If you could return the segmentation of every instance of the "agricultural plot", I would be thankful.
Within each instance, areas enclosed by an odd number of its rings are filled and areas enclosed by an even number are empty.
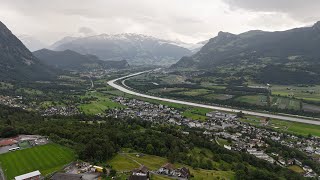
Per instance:
[[[274,86],[270,89],[272,90],[272,95],[277,95],[289,97],[294,97],[300,99],[304,99],[304,100],[320,102],[320,85],[307,87],[289,86],[284,86],[276,85],[278,86]]]
[[[213,89],[218,89],[222,90],[226,89],[226,86],[221,85],[217,85],[209,82],[201,82],[201,86],[206,88]]]
[[[60,169],[65,165],[71,162],[75,159],[75,155],[73,151],[68,148],[55,144],[46,144],[48,145],[39,146],[35,147],[7,153],[0,155],[0,161],[2,169],[5,174],[6,178],[11,180],[16,176],[27,173],[33,171],[38,170],[43,174],[41,175],[46,175],[56,171]]]
[[[320,126],[308,124],[301,123],[295,122],[284,121],[275,119],[271,119],[270,124],[269,122],[268,127],[273,128],[271,129],[287,132],[297,134],[305,136],[308,136],[309,134],[320,137]],[[262,118],[247,115],[246,118],[247,119],[241,119],[241,121],[249,123],[254,125],[259,126],[261,125],[260,120],[262,120]]]
[[[303,103],[303,107],[302,105],[304,111],[311,112],[313,112],[320,113],[320,106],[312,105],[311,104]]]
[[[17,89],[16,92],[17,93],[23,93],[24,94],[25,93],[31,95],[43,95],[44,93],[42,91],[34,89],[26,88],[19,88],[21,89]]]
[[[267,96],[263,95],[248,95],[246,96],[242,96],[235,99],[237,101],[243,102],[247,103],[252,104],[263,106],[267,106],[268,105],[267,100]]]
[[[188,91],[183,91],[176,94],[179,94],[189,96],[198,96],[205,95],[209,93],[211,93],[211,91],[206,89],[192,89]]]
[[[124,107],[124,106],[110,100],[109,97],[100,93],[94,92],[90,93],[87,93],[85,97],[92,97],[97,99],[87,104],[82,104],[78,106],[79,109],[86,114],[90,114],[92,115],[102,113],[104,113],[106,109],[119,108]]]
[[[211,101],[209,100],[226,100],[230,99],[234,97],[233,95],[225,94],[209,94],[204,96],[207,100]]]
[[[148,92],[153,93],[166,93],[177,92],[184,91],[187,89],[183,88],[156,88],[158,89],[153,89],[148,91]]]
[[[300,100],[298,100],[290,98],[276,97],[272,97],[271,100],[271,106],[273,106],[277,107],[281,109],[290,109],[299,110],[301,109],[300,104]]]
[[[0,83],[0,89],[12,89],[13,87],[13,85],[9,83],[1,82]]]

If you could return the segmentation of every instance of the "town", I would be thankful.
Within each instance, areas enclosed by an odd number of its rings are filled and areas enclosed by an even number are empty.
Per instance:
[[[303,163],[302,159],[283,157],[275,152],[265,151],[270,145],[267,141],[275,142],[287,147],[296,149],[305,154],[312,160],[319,163],[320,161],[320,138],[316,137],[306,137],[280,132],[265,128],[259,128],[244,122],[240,121],[238,115],[220,112],[217,111],[206,113],[207,119],[206,121],[195,120],[182,116],[180,112],[177,110],[164,105],[151,103],[135,99],[128,99],[121,97],[115,97],[114,101],[126,106],[128,108],[120,109],[114,109],[108,110],[107,115],[117,118],[126,118],[124,117],[138,118],[155,123],[169,123],[173,125],[188,127],[183,133],[187,135],[189,134],[187,129],[195,128],[200,130],[207,136],[212,137],[211,141],[215,141],[219,144],[216,138],[220,138],[229,141],[229,145],[223,144],[224,148],[236,151],[244,151],[256,157],[284,167],[288,167],[293,165],[301,167],[303,170],[303,175],[306,177],[318,177],[311,167]],[[271,122],[266,118],[261,118],[261,124],[266,125]]]

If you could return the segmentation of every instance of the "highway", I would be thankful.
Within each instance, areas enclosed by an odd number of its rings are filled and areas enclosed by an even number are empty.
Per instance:
[[[129,88],[126,84],[125,86],[125,80],[131,77],[132,77],[145,73],[152,71],[153,70],[148,70],[150,71],[144,71],[132,74],[115,79],[107,82],[109,85],[125,93],[146,98],[163,101],[169,102],[186,105],[197,107],[205,108],[215,110],[217,110],[229,112],[238,112],[242,111],[245,114],[263,117],[267,117],[272,118],[288,121],[299,122],[303,123],[316,125],[320,125],[320,120],[314,119],[314,120],[303,118],[305,117],[294,116],[290,116],[275,114],[258,112],[246,110],[242,110],[231,108],[218,106],[202,104],[190,102],[179,100],[164,98],[158,97],[140,93],[130,90],[130,86]],[[114,82],[122,80],[121,82],[123,86],[120,86]]]

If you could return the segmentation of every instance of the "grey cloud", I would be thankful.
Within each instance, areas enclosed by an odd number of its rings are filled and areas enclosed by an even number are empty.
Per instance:
[[[255,12],[278,12],[290,14],[302,14],[307,8],[300,10],[301,4],[291,5],[294,7],[286,7],[286,5],[291,4],[293,0],[214,0],[23,0],[0,0],[0,16],[2,21],[6,22],[11,26],[13,31],[19,34],[30,34],[43,41],[51,43],[65,36],[74,36],[79,35],[107,33],[111,34],[131,32],[145,34],[167,39],[180,39],[184,41],[193,42],[209,39],[219,31],[226,31],[238,33],[252,29],[268,27],[267,28],[272,30],[289,27],[294,27],[296,22],[289,21],[286,15],[279,21],[277,14],[273,16],[263,15]],[[309,16],[301,16],[300,19],[305,18],[311,21],[317,17],[318,2],[313,7],[314,15],[310,12],[306,13]],[[233,9],[242,9],[246,11],[245,13]],[[287,23],[280,23],[285,20]],[[294,2],[303,2],[298,0]]]
[[[79,33],[85,35],[86,36],[95,35],[96,34],[94,30],[88,27],[80,27],[78,30]]]
[[[320,1],[318,0],[223,0],[225,3],[229,4],[231,8],[236,9],[240,9],[257,12],[272,12],[283,13],[298,21],[306,23],[309,23],[313,21],[319,21],[320,19]]]

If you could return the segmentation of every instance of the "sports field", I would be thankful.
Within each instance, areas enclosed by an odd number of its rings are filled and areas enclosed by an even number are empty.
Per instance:
[[[0,162],[2,169],[5,174],[6,178],[9,180],[13,179],[16,176],[37,170],[38,170],[43,174],[41,175],[46,175],[51,173],[60,169],[65,165],[71,162],[75,159],[75,154],[71,149],[55,144],[46,144],[48,145],[39,146],[22,150],[20,150],[3,154],[0,155]]]

